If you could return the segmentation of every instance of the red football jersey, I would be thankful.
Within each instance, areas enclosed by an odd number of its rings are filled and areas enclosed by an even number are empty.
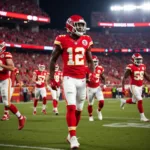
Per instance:
[[[61,83],[62,77],[63,75],[61,71],[55,71],[54,78],[55,80],[58,84],[59,86]]]
[[[72,39],[69,35],[61,35],[57,36],[54,42],[55,45],[59,45],[62,49],[62,53],[63,67],[63,76],[69,76],[74,78],[78,78],[80,79],[85,78],[86,74],[85,73],[86,55],[85,56],[86,51],[93,43],[93,42],[90,36],[84,35],[79,37],[79,39],[77,40]]]
[[[41,88],[45,87],[45,84],[46,76],[49,74],[46,70],[41,72],[42,71],[36,70],[32,73],[36,75],[36,81],[40,81],[42,84],[41,85],[37,84],[36,85],[37,88]]]
[[[12,59],[12,57],[11,53],[7,52],[3,52],[5,53],[0,54],[0,63],[6,65],[7,65],[6,62],[7,59]],[[4,80],[9,78],[10,77],[9,70],[3,69],[5,68],[0,67],[0,80]]]
[[[97,80],[96,78],[95,82],[91,82],[89,81],[87,84],[88,87],[95,88],[99,86],[100,86],[100,77],[103,72],[104,72],[104,68],[101,66],[97,66],[95,69],[96,76]],[[88,78],[90,79],[90,75],[91,75],[90,71],[88,71]],[[88,70],[89,70],[89,69],[88,68]]]
[[[143,64],[142,64],[138,66],[137,66],[133,64],[130,64],[125,68],[128,69],[131,71],[130,79],[131,77],[131,85],[142,86],[143,85],[144,73],[146,69],[146,66]]]
[[[17,74],[19,74],[19,71],[16,67],[12,72],[11,70],[10,76],[12,83],[12,87],[16,85],[17,81],[17,77],[16,79]]]

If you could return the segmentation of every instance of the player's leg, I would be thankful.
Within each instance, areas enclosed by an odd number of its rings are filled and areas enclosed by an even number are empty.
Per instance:
[[[54,110],[56,115],[58,115],[59,114],[58,109],[58,105],[60,94],[60,88],[57,88],[56,95],[56,101]]]
[[[121,109],[124,109],[124,105],[127,104],[136,104],[136,99],[133,93],[132,84],[130,87],[130,90],[132,94],[132,98],[126,99],[126,100],[122,98],[121,98],[120,102],[121,101],[120,105]]]
[[[1,88],[1,92],[2,100],[5,106],[6,107],[14,114],[17,116],[19,122],[19,126],[18,129],[20,130],[24,127],[26,119],[26,117],[22,115],[21,114],[15,105],[10,103],[11,99],[11,80],[9,79],[5,79],[7,80],[2,81],[3,86]]]
[[[45,86],[44,88],[40,88],[40,94],[42,97],[43,104],[42,107],[42,113],[45,114],[46,114],[46,110],[47,98],[46,100],[47,94]]]
[[[4,114],[1,119],[3,121],[9,120],[10,116],[9,113],[9,111],[8,107],[4,106]],[[14,91],[14,87],[12,87],[11,90],[11,98]]]
[[[83,109],[84,104],[86,97],[86,83],[84,79],[82,80],[78,80],[78,82],[79,82],[77,86],[79,86],[77,88],[76,103],[76,127],[78,125],[81,118],[81,113]]]
[[[143,104],[142,95],[142,87],[133,86],[135,87],[133,88],[134,94],[135,98],[136,96],[137,103],[137,107],[140,114],[140,120],[146,122],[147,122],[150,120],[146,118],[144,112]]]
[[[94,121],[93,114],[92,115],[93,110],[94,98],[95,94],[95,90],[93,88],[87,87],[87,96],[88,104],[88,108],[87,106],[89,117],[89,121]]]
[[[52,89],[50,86],[49,89],[51,92],[52,97],[53,101],[52,103],[53,105],[53,112],[57,115],[58,115],[58,111],[57,107],[58,103],[57,98],[57,91]]]
[[[104,98],[103,93],[100,87],[97,88],[96,97],[98,101],[98,110],[97,108],[98,119],[101,120],[103,119],[102,112],[101,111],[104,106]]]
[[[33,106],[34,104],[33,111],[33,115],[36,115],[37,111],[36,107],[37,107],[39,96],[40,98],[40,92],[39,88],[35,88],[35,96]]]
[[[75,80],[72,78],[65,76],[63,80],[63,84],[64,92],[67,104],[66,121],[67,121],[68,129],[69,133],[67,139],[69,143],[70,141],[70,144],[71,148],[78,147],[79,147],[79,144],[76,137],[76,87]]]

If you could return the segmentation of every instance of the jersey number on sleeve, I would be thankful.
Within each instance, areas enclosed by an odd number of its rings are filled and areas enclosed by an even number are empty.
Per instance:
[[[73,48],[71,47],[67,49],[67,51],[69,55],[68,58],[69,56],[68,61],[68,65],[84,65],[84,57],[85,49],[81,47],[77,47],[75,50],[75,55],[73,52]],[[78,53],[79,51],[80,53],[81,54]]]

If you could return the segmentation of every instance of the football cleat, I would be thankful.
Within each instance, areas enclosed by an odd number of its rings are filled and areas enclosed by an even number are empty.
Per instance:
[[[26,117],[25,116],[21,116],[19,119],[19,125],[18,130],[19,130],[23,129],[26,122]]]
[[[43,112],[42,113],[46,115],[47,113],[45,109],[41,111]]]
[[[70,134],[68,132],[68,135],[66,139],[69,144],[70,142]]]
[[[98,111],[98,109],[97,109],[98,119],[101,120],[103,119],[101,111]]]
[[[53,108],[53,113],[54,111],[55,115],[59,115],[59,113],[57,108]]]
[[[90,116],[89,119],[89,121],[94,121],[94,120],[93,116]]]
[[[146,122],[150,122],[150,120],[145,117],[141,117],[140,121]]]
[[[33,115],[36,115],[36,111],[33,111]]]
[[[125,101],[124,103],[125,100],[124,99],[120,99],[120,108],[123,109],[124,109]]]
[[[9,114],[4,114],[1,119],[1,121],[5,121],[9,120],[10,117]]]
[[[70,145],[71,149],[75,149],[74,150],[79,148],[79,144],[80,145],[78,141],[76,136],[72,136],[70,139]]]

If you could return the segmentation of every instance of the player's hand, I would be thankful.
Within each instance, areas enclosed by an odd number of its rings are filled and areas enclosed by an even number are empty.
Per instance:
[[[103,86],[103,91],[105,91],[106,87],[105,83]]]
[[[58,85],[58,83],[54,80],[56,79],[50,79],[50,85],[52,89],[57,91]]]
[[[41,85],[43,83],[40,81],[36,81],[36,83],[37,85]]]
[[[96,75],[97,74],[93,73],[90,75],[90,82],[96,83],[95,82],[97,79]]]

